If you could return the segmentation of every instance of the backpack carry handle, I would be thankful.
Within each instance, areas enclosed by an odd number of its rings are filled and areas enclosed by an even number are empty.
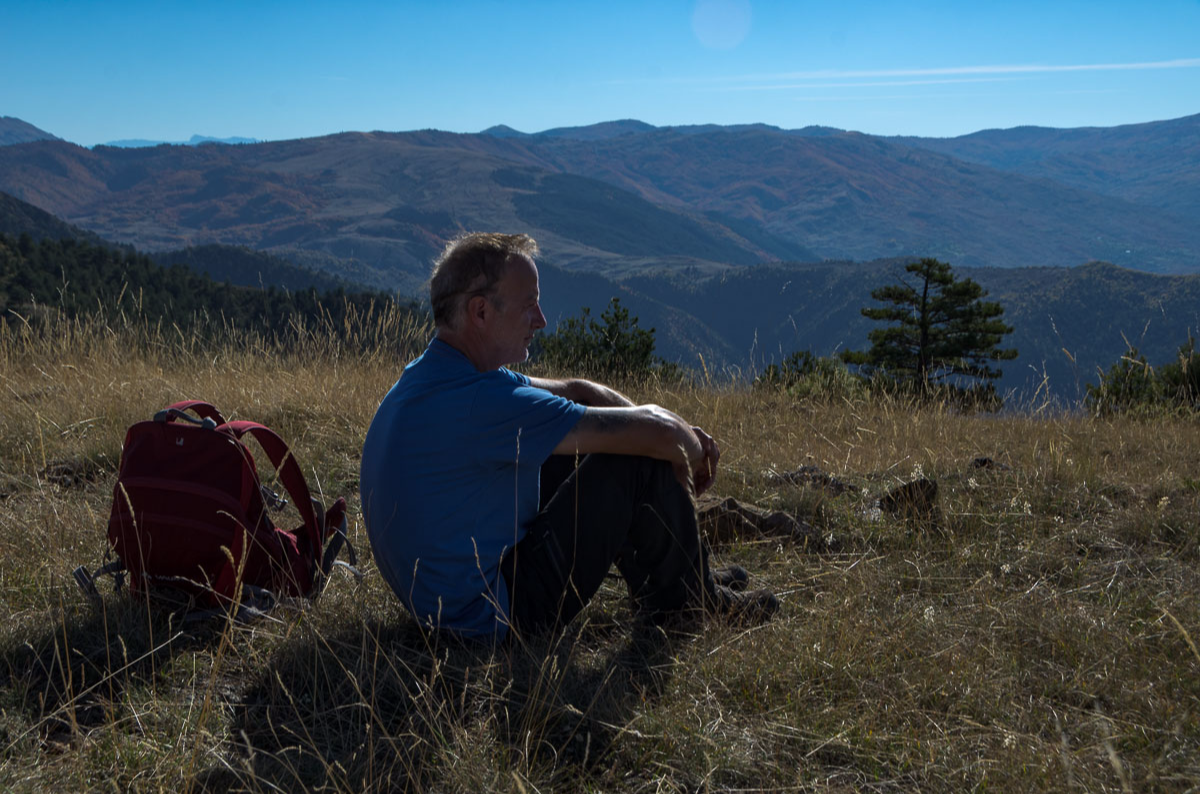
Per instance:
[[[168,408],[157,412],[154,416],[154,422],[169,423],[177,419],[209,429],[215,429],[219,424],[213,419],[209,417],[197,418],[190,415],[184,411],[174,408]]]
[[[191,410],[203,419],[210,419],[217,425],[225,424],[226,420],[215,406],[205,401],[195,400],[188,400],[174,403],[155,415],[155,421],[171,422],[178,418],[193,421],[185,412]]]

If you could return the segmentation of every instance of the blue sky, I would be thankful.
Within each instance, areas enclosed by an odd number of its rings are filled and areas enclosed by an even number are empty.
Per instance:
[[[658,125],[763,122],[789,128],[818,124],[878,134],[957,135],[988,128],[1031,124],[1056,127],[1107,126],[1179,117],[1200,112],[1200,0],[944,2],[718,0],[507,2],[492,0],[417,2],[71,2],[60,0],[0,0],[0,115],[14,116],[83,146],[127,137],[182,141],[194,133],[276,140],[355,130],[439,129],[469,133],[502,123],[528,132],[630,117]]]

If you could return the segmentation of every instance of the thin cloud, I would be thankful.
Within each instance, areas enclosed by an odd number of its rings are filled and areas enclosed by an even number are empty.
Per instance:
[[[786,73],[739,78],[726,78],[732,80],[795,80],[911,77],[960,75],[1016,74],[1167,69],[1200,67],[1200,57],[1165,61],[1118,63],[1053,65],[1047,64],[1019,64],[980,66],[961,66],[915,69],[855,70],[824,70]]]
[[[925,80],[882,81],[868,82],[798,83],[782,83],[765,85],[723,86],[712,89],[720,91],[764,91],[794,89],[833,88],[892,87],[997,82],[1007,82],[1024,79],[1020,77],[982,77],[976,78]]]
[[[930,78],[964,76],[1009,75],[1027,75],[1080,72],[1162,70],[1200,67],[1200,58],[1185,58],[1163,61],[1112,63],[1070,64],[1018,64],[972,65],[925,68],[844,70],[832,69],[775,73],[703,77],[686,77],[608,81],[607,84],[633,84],[662,83],[708,85],[716,86],[743,83],[767,83],[787,81],[839,80],[909,78]]]
[[[893,100],[968,98],[978,98],[978,94],[966,93],[938,93],[936,94],[917,94],[847,95],[803,96],[789,97],[790,101],[803,102],[847,102]],[[1114,89],[1082,89],[1074,90],[1041,91],[1021,94],[1021,96],[1040,96],[1086,94],[1110,94],[1125,93],[1125,91]]]

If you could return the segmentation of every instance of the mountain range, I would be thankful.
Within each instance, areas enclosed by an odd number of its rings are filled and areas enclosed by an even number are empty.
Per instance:
[[[444,240],[463,229],[524,229],[538,237],[547,259],[568,269],[589,270],[618,278],[649,270],[693,267],[705,274],[764,262],[932,256],[966,267],[1071,266],[1098,259],[1149,272],[1200,273],[1200,146],[1200,115],[1172,121],[1094,130],[1006,130],[948,139],[891,139],[818,127],[787,131],[765,125],[660,127],[629,120],[527,134],[501,126],[475,135],[433,131],[352,133],[239,146],[159,146],[145,149],[83,148],[63,141],[45,140],[0,147],[0,189],[105,237],[152,251],[214,242],[320,257],[311,265],[338,270],[338,260],[357,260],[358,275],[375,285],[415,291]]]

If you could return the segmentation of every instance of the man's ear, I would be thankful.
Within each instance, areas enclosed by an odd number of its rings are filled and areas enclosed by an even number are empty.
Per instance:
[[[478,295],[474,295],[468,300],[464,308],[467,320],[470,323],[477,326],[482,325],[490,313],[490,306],[486,297]]]

